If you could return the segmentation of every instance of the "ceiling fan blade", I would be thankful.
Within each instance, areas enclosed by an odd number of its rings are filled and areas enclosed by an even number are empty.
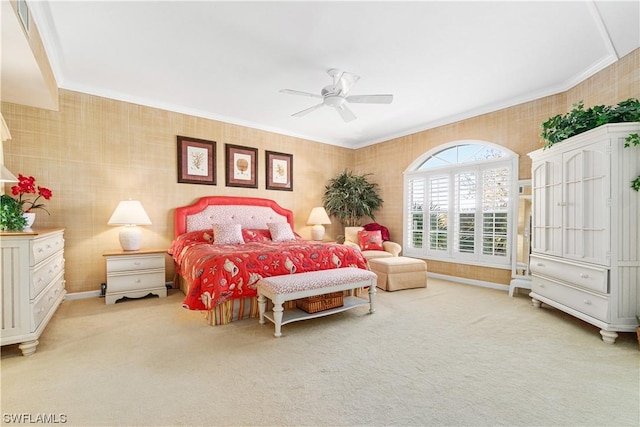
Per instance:
[[[341,105],[337,105],[335,108],[345,122],[349,122],[355,120],[356,118],[355,114],[346,106],[346,105],[342,104]]]
[[[321,95],[307,92],[294,90],[288,89],[283,89],[279,92],[289,94],[305,96],[309,97],[322,99],[324,97]]]
[[[378,94],[376,95],[355,95],[346,97],[346,100],[351,103],[361,103],[382,104],[390,104],[393,100],[393,95],[387,94]]]
[[[334,94],[344,96],[353,88],[360,78],[358,75],[352,73],[346,72],[342,72],[338,77],[335,82],[334,87]]]
[[[293,114],[291,115],[294,117],[300,117],[304,116],[321,107],[325,104],[324,103],[320,103],[311,107]]]

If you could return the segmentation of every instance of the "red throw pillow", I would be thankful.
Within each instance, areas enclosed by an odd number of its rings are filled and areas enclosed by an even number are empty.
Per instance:
[[[246,243],[253,242],[260,242],[271,241],[271,236],[269,230],[265,229],[242,229],[243,238]]]
[[[358,232],[359,239],[359,243],[362,250],[383,250],[382,241],[381,231],[377,230],[373,231],[362,230]]]

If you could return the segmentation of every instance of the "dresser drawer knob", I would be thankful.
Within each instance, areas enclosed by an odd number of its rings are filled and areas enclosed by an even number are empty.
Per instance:
[[[584,300],[584,304],[586,305],[590,305],[592,304],[591,301],[587,300]]]
[[[544,264],[539,262],[535,264],[537,265],[536,266],[540,267],[544,267]]]
[[[141,283],[141,281],[142,280],[138,279],[137,278],[136,283]]]
[[[134,265],[140,265],[142,264],[138,261],[136,261],[135,260]]]
[[[590,278],[589,277],[589,275],[585,273],[580,273],[580,277],[584,279]]]

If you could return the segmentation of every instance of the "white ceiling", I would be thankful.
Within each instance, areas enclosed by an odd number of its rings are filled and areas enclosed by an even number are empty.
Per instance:
[[[563,91],[640,47],[640,1],[491,2],[395,1],[248,2],[180,1],[33,1],[28,3],[43,39],[59,87],[266,130],[345,147],[361,147]],[[332,81],[325,71],[335,67],[362,76],[349,95],[390,93],[395,96],[391,105],[349,104],[358,119],[345,124],[334,110],[326,106],[300,119],[290,115],[318,103],[316,99],[279,93],[284,88],[317,93]]]

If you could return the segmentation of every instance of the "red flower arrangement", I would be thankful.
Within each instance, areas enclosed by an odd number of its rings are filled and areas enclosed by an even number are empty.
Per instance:
[[[34,209],[41,209],[50,214],[44,207],[45,205],[41,203],[37,205],[37,201],[42,197],[46,200],[48,200],[52,197],[52,193],[50,189],[44,187],[38,186],[36,192],[35,179],[33,176],[26,177],[19,173],[18,178],[18,185],[11,187],[12,194],[18,197],[17,202],[21,205],[24,212],[30,212]],[[37,197],[32,201],[27,199],[23,199],[24,194],[37,194]]]

